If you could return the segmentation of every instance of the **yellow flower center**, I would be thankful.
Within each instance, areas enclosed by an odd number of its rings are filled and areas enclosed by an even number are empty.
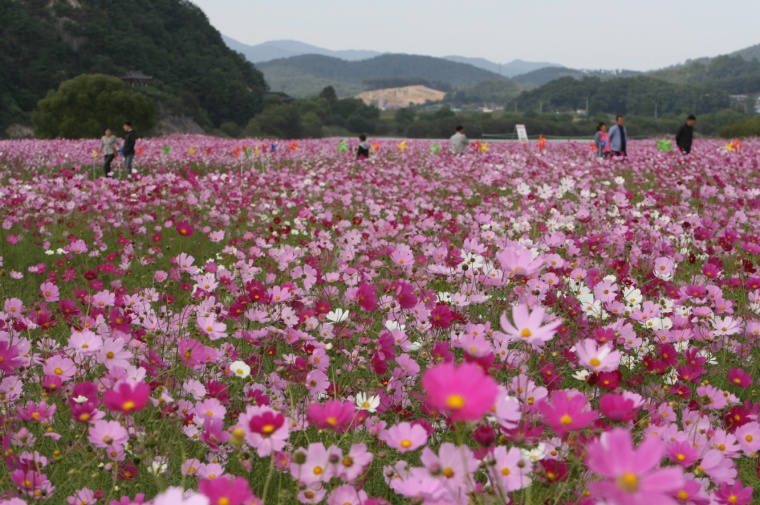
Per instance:
[[[452,468],[448,467],[444,469],[442,473],[447,478],[451,478],[454,476],[454,472]]]
[[[264,433],[271,433],[275,430],[275,426],[270,424],[266,424],[268,425],[264,425],[261,430]]]
[[[338,423],[338,422],[337,418],[331,416],[326,419],[327,423],[332,426],[336,426]]]
[[[678,492],[677,497],[681,500],[687,500],[689,497],[688,491],[682,490]]]
[[[508,476],[511,474],[511,470],[510,469],[505,467],[506,468],[502,468],[500,472],[503,476]]]
[[[598,358],[594,357],[589,362],[591,366],[596,367],[600,366],[601,362]]]
[[[638,477],[634,474],[630,472],[625,472],[617,479],[617,483],[620,488],[628,493],[632,493],[636,492],[639,488],[639,481]]]
[[[122,410],[126,411],[131,410],[136,406],[135,402],[131,400],[128,400],[124,402],[122,406]]]
[[[686,458],[684,454],[679,453],[676,457],[678,460],[679,461],[684,461]]]
[[[315,475],[319,475],[323,473],[323,471],[322,467],[318,466],[316,466],[315,468],[314,466],[313,472]]]
[[[230,504],[230,500],[226,497],[221,497],[220,499],[219,497],[218,504],[221,505],[228,505]]]
[[[530,337],[532,334],[530,330],[526,328],[520,332],[521,337],[526,338]]]
[[[567,413],[560,418],[560,423],[563,425],[567,426],[571,424],[572,423],[572,419]]]
[[[55,374],[58,375],[62,375],[63,371],[61,368],[55,368],[54,371]]]
[[[462,409],[465,405],[466,402],[464,396],[457,394],[453,394],[448,396],[446,403],[447,406],[452,409]]]
[[[404,440],[402,440],[400,444],[403,448],[407,448],[411,447],[412,443],[410,440],[406,439]]]

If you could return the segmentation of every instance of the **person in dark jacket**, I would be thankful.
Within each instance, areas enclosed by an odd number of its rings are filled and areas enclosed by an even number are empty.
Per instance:
[[[136,139],[134,129],[133,131],[131,122],[125,122],[122,127],[126,133],[122,147],[122,151],[125,161],[125,167],[127,174],[135,174],[137,173],[136,169],[132,168],[132,165],[135,154],[135,147]]]
[[[362,134],[359,137],[360,143],[356,150],[356,155],[357,159],[362,158],[369,158],[371,146],[367,140],[366,135]]]
[[[682,125],[678,130],[676,136],[676,142],[680,151],[685,154],[689,154],[692,148],[693,134],[693,129],[696,122],[696,117],[693,115],[689,115],[685,124]]]

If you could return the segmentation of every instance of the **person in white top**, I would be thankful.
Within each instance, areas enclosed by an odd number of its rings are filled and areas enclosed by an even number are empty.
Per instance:
[[[457,126],[455,134],[451,136],[449,144],[450,150],[452,154],[457,155],[461,155],[465,153],[468,145],[469,145],[469,140],[465,135],[463,126]]]
[[[104,166],[103,166],[106,177],[112,177],[111,165],[118,152],[118,138],[114,134],[113,136],[110,128],[105,128],[104,135],[101,139],[101,147],[100,151],[104,154]]]

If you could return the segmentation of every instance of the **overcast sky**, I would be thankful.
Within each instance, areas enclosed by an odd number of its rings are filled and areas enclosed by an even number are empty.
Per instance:
[[[760,0],[492,0],[382,0],[378,1],[344,0],[191,0],[204,10],[211,22],[220,32],[244,43],[253,45],[271,40],[292,39],[330,49],[361,49],[437,56],[456,55],[486,58],[502,64],[517,59],[552,62],[575,68],[649,70],[682,62],[690,58],[719,55],[760,43]]]

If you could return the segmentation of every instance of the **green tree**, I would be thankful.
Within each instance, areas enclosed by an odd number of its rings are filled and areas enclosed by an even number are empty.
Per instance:
[[[46,97],[39,101],[37,110],[32,117],[35,127],[35,136],[47,138],[85,138],[99,135],[104,127],[118,128],[125,121],[131,121],[137,131],[146,132],[155,125],[155,103],[141,94],[128,88],[120,78],[99,74],[85,74],[62,83],[57,91],[50,91]]]
[[[337,94],[333,86],[327,86],[320,92],[319,97],[323,98],[327,100],[328,104],[333,104],[338,101]]]

